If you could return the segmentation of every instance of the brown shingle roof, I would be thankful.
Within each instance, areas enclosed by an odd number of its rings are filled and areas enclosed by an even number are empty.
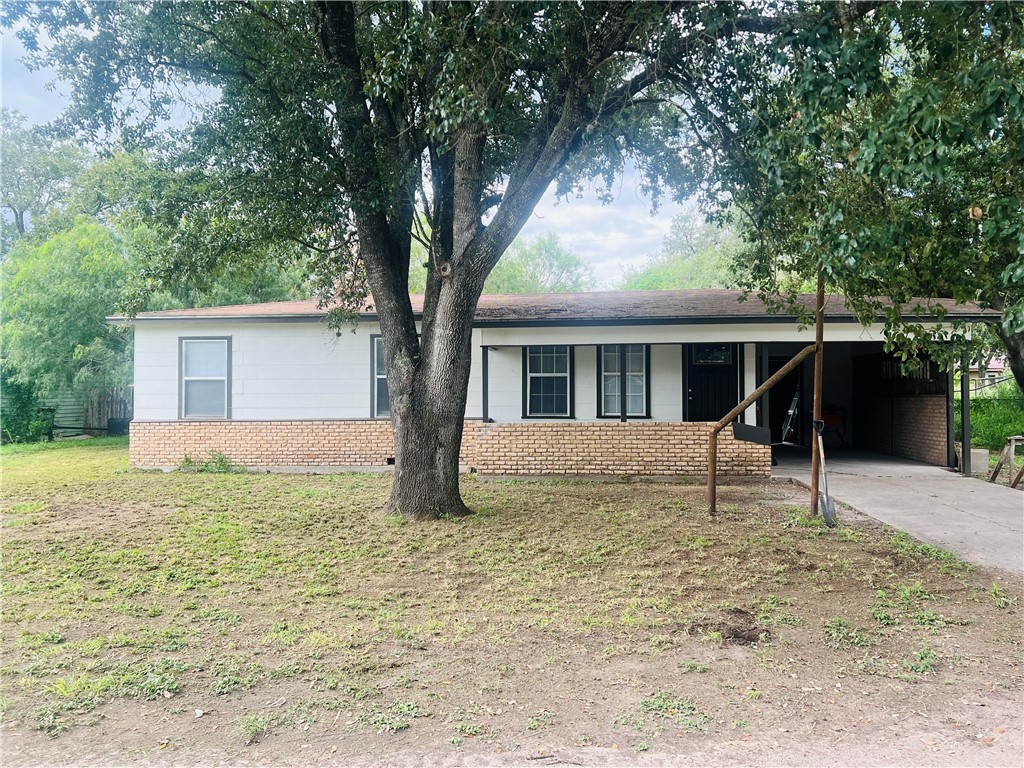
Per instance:
[[[610,322],[727,321],[790,319],[786,314],[772,315],[754,294],[744,300],[741,291],[718,289],[696,289],[672,291],[616,291],[552,294],[485,295],[481,297],[475,317],[476,322],[482,324],[505,324],[562,323],[606,321]],[[315,299],[139,313],[137,320],[261,318],[266,320],[295,318],[317,318],[326,315],[326,309],[319,308]],[[916,300],[924,306],[941,305],[953,318],[997,320],[999,313],[970,304],[956,305],[952,299]],[[826,317],[836,320],[855,320],[843,296],[828,296],[826,302]],[[804,294],[799,297],[799,302],[810,310],[814,305],[814,295]],[[422,308],[423,295],[412,295],[413,312],[419,314]],[[376,316],[372,304],[368,304],[360,314],[369,320]]]

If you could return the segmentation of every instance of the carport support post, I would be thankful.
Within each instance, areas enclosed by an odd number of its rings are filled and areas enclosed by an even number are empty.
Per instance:
[[[970,411],[970,401],[969,356],[965,352],[962,357],[960,369],[962,434],[961,449],[961,471],[964,477],[971,477],[971,434]]]
[[[813,418],[815,422],[821,420],[822,407],[823,369],[823,333],[824,311],[824,273],[821,263],[819,263],[816,302],[815,349],[815,359],[813,393]],[[821,437],[816,429],[812,429],[811,506],[811,517],[817,516],[818,512],[819,480],[820,466]]]

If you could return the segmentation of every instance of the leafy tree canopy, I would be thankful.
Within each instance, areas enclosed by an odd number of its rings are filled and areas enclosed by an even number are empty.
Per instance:
[[[24,231],[8,230],[18,236],[0,270],[2,292],[4,381],[36,396],[71,390],[83,392],[131,382],[132,331],[107,325],[105,317],[115,314],[126,287],[147,271],[148,261],[160,242],[160,234],[143,222],[136,205],[152,196],[147,190],[164,176],[141,152],[116,151],[98,158],[24,127],[22,117],[7,112],[0,116],[3,133],[5,193],[13,209],[26,213]],[[283,266],[287,258],[267,258],[263,249],[246,261],[233,262],[206,276],[202,284],[168,281],[157,291],[148,291],[143,307],[151,310],[308,297],[302,269]],[[16,146],[32,148],[20,155],[9,151],[8,136]]]
[[[936,342],[934,327],[942,312],[916,308],[914,297],[942,296],[1004,311],[1004,323],[996,329],[1009,354],[1015,377],[1024,382],[1024,74],[1024,14],[1017,3],[883,3],[864,16],[834,27],[795,29],[784,38],[791,50],[801,51],[797,59],[779,49],[780,86],[762,98],[721,103],[703,140],[724,158],[718,169],[720,185],[704,198],[714,207],[741,210],[753,251],[745,285],[768,296],[784,294],[783,278],[794,275],[812,276],[821,263],[830,286],[846,294],[865,322],[880,314],[887,318],[888,344],[909,360],[922,351],[949,364],[967,350],[981,357],[987,352],[965,327],[954,333],[951,344]]]
[[[70,143],[56,141],[39,129],[26,126],[24,115],[3,107],[0,111],[0,259],[9,252],[15,240],[22,236],[47,213],[65,204],[70,191],[70,182],[89,163],[89,155],[85,150]]]
[[[31,384],[43,395],[71,388],[86,390],[122,384],[131,378],[125,367],[131,359],[124,353],[128,338],[125,333],[107,325],[105,319],[115,305],[130,270],[125,245],[108,227],[81,218],[73,227],[36,246],[29,238],[20,240],[3,265],[3,330],[4,362],[14,368],[13,380]]]
[[[736,260],[740,260],[744,245],[738,234],[730,227],[710,224],[695,212],[681,214],[675,218],[659,252],[653,256],[642,266],[625,268],[621,286],[622,290],[663,290],[701,288],[735,288],[738,284]]]

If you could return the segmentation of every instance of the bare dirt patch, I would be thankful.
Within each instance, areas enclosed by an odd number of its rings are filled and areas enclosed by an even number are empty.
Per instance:
[[[849,511],[835,531],[805,520],[805,492],[786,486],[725,486],[718,521],[708,521],[697,485],[465,481],[465,495],[478,514],[463,521],[413,526],[378,515],[389,481],[383,476],[167,475],[124,471],[124,447],[83,447],[4,459],[2,755],[5,765],[238,764],[663,765],[685,759],[692,764],[1020,765],[1022,758],[1021,584],[1003,573],[981,571]]]

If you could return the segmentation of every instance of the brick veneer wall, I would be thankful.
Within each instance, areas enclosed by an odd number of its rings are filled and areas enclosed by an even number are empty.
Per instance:
[[[858,421],[858,446],[869,450],[939,466],[946,466],[948,461],[947,450],[946,395],[918,395],[866,399],[857,413]]]
[[[893,411],[892,453],[898,456],[938,466],[945,466],[948,462],[946,402],[946,395],[914,395],[894,398]]]
[[[539,475],[578,474],[587,475],[707,475],[707,443],[712,424],[700,422],[680,423],[658,422],[517,422],[483,425],[478,435],[473,461],[480,474]],[[770,476],[770,446],[734,440],[730,429],[725,429],[719,439],[718,470],[724,476]]]
[[[461,463],[487,475],[706,475],[707,438],[711,427],[709,423],[619,422],[537,422],[487,423],[467,420],[464,431]],[[167,468],[176,466],[187,455],[200,460],[216,450],[232,461],[253,468],[385,466],[394,454],[390,422],[375,420],[233,421],[136,421],[132,423],[129,455],[132,466],[144,468]],[[729,429],[723,431],[719,443],[719,471],[723,476],[770,476],[770,447],[734,440]]]

